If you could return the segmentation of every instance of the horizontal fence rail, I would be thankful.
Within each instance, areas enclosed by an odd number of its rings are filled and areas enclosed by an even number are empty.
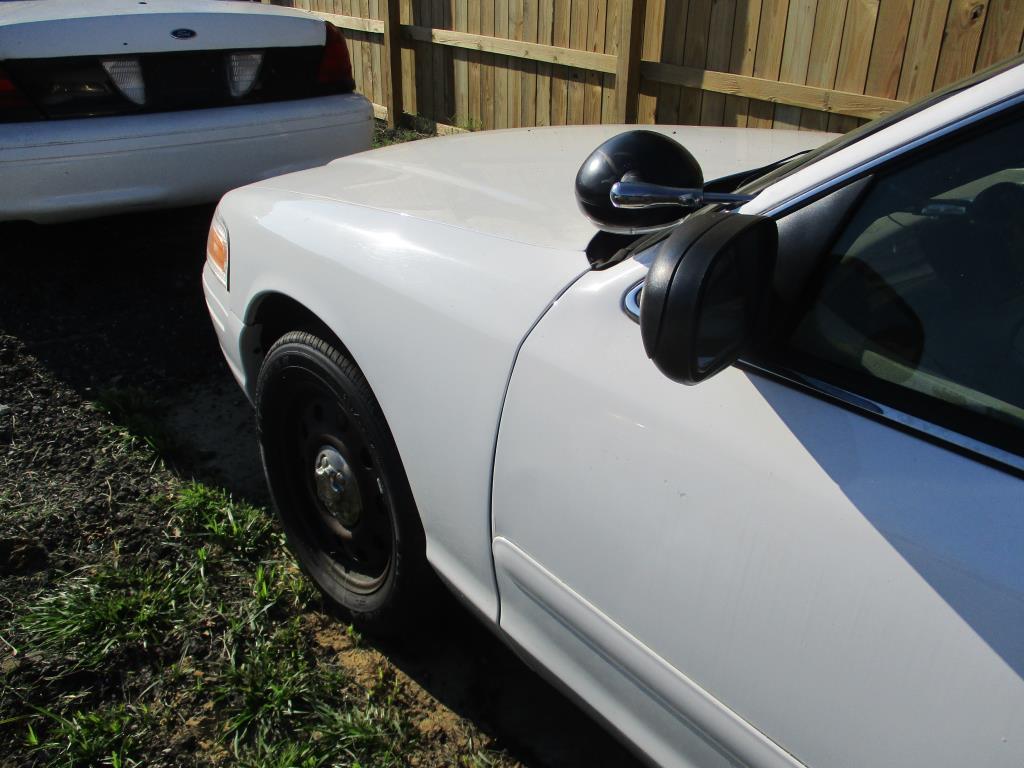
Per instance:
[[[464,129],[606,122],[674,123],[846,131],[867,119],[886,115],[927,93],[1017,53],[1024,43],[1024,0],[295,0],[276,3],[305,9],[346,30],[359,89],[374,101],[377,115],[396,125],[403,112]]]

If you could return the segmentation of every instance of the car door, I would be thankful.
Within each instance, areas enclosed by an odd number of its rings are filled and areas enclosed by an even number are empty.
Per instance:
[[[670,382],[646,358],[631,311],[650,253],[584,276],[554,304],[520,349],[507,394],[496,449],[493,494],[494,552],[504,631],[655,761],[665,765],[1014,766],[1024,765],[1024,152],[1017,114],[919,148],[781,218],[776,296],[757,347],[739,364],[692,388]]]

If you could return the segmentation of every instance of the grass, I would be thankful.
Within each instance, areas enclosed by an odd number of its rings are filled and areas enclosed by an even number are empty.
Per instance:
[[[134,648],[147,649],[156,645],[164,645],[180,634],[188,621],[192,589],[186,575],[142,567],[121,568],[116,565],[98,569],[91,574],[71,576],[63,581],[58,588],[41,595],[20,617],[19,628],[28,639],[30,647],[65,656],[72,669],[98,667],[114,655]]]
[[[271,520],[266,511],[247,503],[235,501],[223,490],[192,481],[184,484],[174,494],[171,506],[186,531],[225,551],[244,556],[255,555],[266,549],[271,542],[273,527]],[[274,543],[280,543],[279,537]]]
[[[17,617],[13,628],[22,650],[45,661],[49,679],[61,682],[62,695],[35,702],[23,693],[22,715],[0,720],[0,726],[23,728],[22,745],[41,766],[139,766],[151,728],[181,725],[160,720],[153,712],[169,706],[163,688],[209,715],[200,726],[236,764],[244,766],[397,766],[406,764],[416,733],[398,704],[402,689],[396,676],[381,668],[371,685],[359,686],[317,648],[302,625],[302,610],[318,596],[292,560],[266,511],[233,499],[222,490],[190,480],[150,502],[168,513],[168,538],[163,558],[155,564],[143,564],[114,548],[106,564],[68,574],[36,597]],[[91,684],[77,687],[76,674],[106,671],[119,669],[124,693],[113,700]],[[131,691],[130,675],[140,674],[151,682],[141,691]],[[358,631],[342,628],[353,649],[362,643]],[[119,680],[110,676],[107,689]]]
[[[412,730],[392,697],[379,702],[371,689],[361,701],[342,671],[317,659],[295,619],[265,637],[257,637],[247,646],[245,637],[229,650],[227,667],[211,687],[223,719],[223,733],[231,739],[233,753],[244,764],[283,764],[289,762],[306,765],[370,765],[383,767],[402,765],[412,742]]]
[[[245,637],[230,639],[226,654],[227,663],[211,689],[226,716],[224,731],[233,738],[289,730],[299,721],[306,719],[313,713],[316,704],[344,687],[344,680],[337,669],[322,668],[310,658],[295,620],[265,636],[258,636],[248,644]]]
[[[45,742],[41,740],[29,724],[27,731],[26,741],[33,751],[50,756],[49,765],[71,768],[82,766],[109,766],[117,768],[140,765],[140,761],[134,757],[148,727],[148,712],[144,707],[130,709],[122,704],[90,711],[76,710],[64,717],[42,709],[41,714],[55,725],[49,731]]]

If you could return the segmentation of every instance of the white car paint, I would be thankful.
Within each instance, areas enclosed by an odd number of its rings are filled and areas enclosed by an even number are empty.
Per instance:
[[[617,722],[628,713],[677,718],[675,731],[639,726],[643,744],[664,765],[687,765],[673,750],[688,721],[744,766],[796,764],[764,756],[760,734],[769,734],[779,747],[807,766],[1020,766],[1024,750],[1024,637],[1007,634],[1024,626],[1024,481],[1011,475],[734,366],[693,388],[669,381],[646,359],[637,324],[624,321],[620,299],[647,271],[639,260],[621,269],[589,273],[568,290],[531,333],[519,354],[502,415],[495,465],[493,515],[497,541],[520,550],[519,560],[497,555],[502,628],[537,658],[580,658],[618,632],[576,624],[559,605],[577,594],[617,628],[628,627],[636,645],[615,655],[624,669],[657,663],[686,673],[685,679],[655,669],[630,675],[575,675],[570,686]],[[523,557],[550,568],[561,584],[531,585]],[[739,716],[752,730],[721,721]],[[558,665],[559,673],[574,672],[578,662]],[[580,338],[600,338],[600,345],[580,345]],[[637,542],[636,531],[658,532]],[[727,702],[728,716],[713,705]]]
[[[251,394],[260,359],[252,351],[261,302],[271,293],[293,297],[325,322],[352,354],[377,396],[396,440],[424,523],[430,562],[502,634],[575,693],[650,760],[665,765],[834,766],[1014,766],[1024,761],[1024,482],[1004,466],[922,439],[920,429],[899,430],[738,366],[689,389],[666,380],[644,356],[637,326],[622,311],[624,295],[645,276],[650,252],[603,271],[590,271],[583,249],[595,231],[572,201],[572,178],[585,156],[617,127],[514,131],[434,140],[358,157],[234,191],[220,203],[231,241],[230,293],[207,268],[203,284],[222,348],[241,385]],[[1019,64],[780,179],[743,208],[745,213],[773,212],[849,172],[1022,94],[1024,78]],[[709,178],[785,156],[774,133],[661,127],[693,151]],[[750,150],[744,163],[732,163],[738,145]]]
[[[224,190],[258,179],[301,169],[319,161],[365,150],[372,140],[373,118],[370,102],[356,93],[293,101],[168,113],[0,124],[0,221],[24,219],[42,223],[65,221],[104,214],[200,203],[216,199]]]
[[[541,247],[583,251],[597,228],[577,211],[572,183],[581,163],[596,145],[625,129],[621,126],[592,126],[530,128],[519,131],[492,131],[431,141],[427,152],[420,143],[398,144],[291,177],[271,180],[260,186],[322,197]],[[742,129],[723,131],[718,128],[653,126],[649,129],[680,139],[700,159],[708,179],[752,168],[816,147],[830,135],[803,131],[761,131]]]
[[[22,0],[0,3],[0,59],[41,58],[98,54],[207,50],[237,47],[240,39],[253,48],[302,46],[322,44],[324,39],[323,20],[301,11],[269,5],[219,0],[154,0],[145,4],[134,0]],[[168,34],[176,28],[188,28],[198,33],[192,39],[178,40]]]
[[[489,547],[491,532],[486,510],[490,499],[490,467],[502,397],[518,344],[560,290],[589,268],[583,249],[597,229],[569,201],[575,172],[592,147],[624,127],[592,126],[567,130],[574,142],[563,141],[557,128],[444,137],[419,144],[419,166],[402,161],[414,145],[344,158],[328,166],[262,182],[227,194],[219,207],[229,222],[232,253],[246,254],[231,266],[229,295],[209,274],[204,285],[232,315],[219,321],[226,327],[252,322],[262,297],[275,292],[297,298],[339,335],[355,358],[377,396],[398,443],[426,531],[429,561],[484,615],[497,621],[497,596]],[[767,161],[820,143],[824,136],[795,131],[781,137],[739,129],[724,134],[699,128],[661,128],[706,146],[705,170],[718,176]],[[257,371],[244,351],[253,345],[242,336],[221,335],[222,348],[251,397]],[[467,175],[490,157],[511,193],[496,203],[476,186],[467,194]],[[326,268],[346,277],[335,281],[316,280]],[[413,390],[406,386],[409,370],[423,383]],[[436,159],[443,163],[432,175],[421,169]],[[516,222],[520,222],[524,241],[510,239]],[[397,215],[381,206],[409,205]],[[454,488],[450,475],[452,466],[461,468]],[[446,162],[461,156],[465,165]]]
[[[181,111],[0,123],[0,221],[29,220],[43,224],[109,214],[214,201],[227,190],[253,181],[319,165],[371,147],[373,126],[372,106],[366,98],[354,93]],[[273,6],[218,0],[158,0],[146,4],[121,0],[28,0],[0,4],[0,68],[5,60],[70,56],[324,45],[325,22],[305,12]],[[191,39],[177,40],[169,32],[184,27],[197,33]]]

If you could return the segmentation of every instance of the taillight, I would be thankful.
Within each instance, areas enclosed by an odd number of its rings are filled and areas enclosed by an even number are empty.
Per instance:
[[[26,98],[23,96],[14,83],[2,68],[0,68],[0,109],[21,109],[30,106]]]
[[[321,60],[318,80],[323,85],[340,86],[344,89],[352,89],[354,86],[351,63],[346,42],[342,33],[339,29],[329,22],[325,22],[326,32],[326,37],[323,55]]]
[[[18,122],[39,120],[42,116],[21,90],[17,86],[4,69],[0,66],[0,123],[7,122]]]

